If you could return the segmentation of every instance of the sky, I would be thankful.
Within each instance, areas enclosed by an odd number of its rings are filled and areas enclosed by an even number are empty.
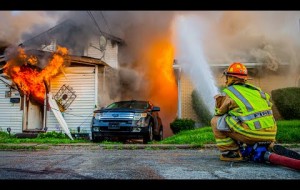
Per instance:
[[[120,56],[120,64],[121,68],[120,77],[124,86],[116,89],[116,93],[121,93],[128,98],[146,98],[161,106],[163,115],[166,119],[165,126],[176,116],[177,106],[177,93],[174,73],[172,68],[173,60],[176,59],[186,75],[190,77],[197,90],[201,92],[201,97],[207,100],[208,109],[213,110],[213,96],[218,93],[212,74],[209,68],[210,64],[229,64],[236,61],[245,62],[261,62],[265,64],[266,68],[272,71],[276,71],[279,65],[285,63],[293,64],[298,67],[300,58],[298,54],[300,45],[300,11],[89,11],[0,11],[0,23],[2,27],[0,33],[0,46],[8,44],[18,44],[60,23],[67,18],[73,19],[84,25],[88,23],[95,26],[90,14],[96,19],[102,31],[117,36],[125,41],[126,47],[122,49]],[[78,36],[78,40],[89,34],[89,30],[84,30],[84,35]]]

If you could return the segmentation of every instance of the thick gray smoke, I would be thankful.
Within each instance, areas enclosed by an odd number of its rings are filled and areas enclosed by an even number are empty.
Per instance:
[[[131,63],[140,58],[140,53],[153,39],[158,38],[166,33],[172,33],[170,26],[176,17],[176,15],[194,15],[200,19],[193,24],[196,26],[205,20],[209,24],[206,28],[200,29],[199,33],[207,33],[201,38],[204,38],[203,45],[205,56],[209,63],[229,63],[233,61],[262,62],[266,62],[268,67],[272,70],[276,70],[279,64],[283,62],[298,62],[298,57],[294,57],[299,47],[299,25],[300,11],[189,11],[185,12],[165,11],[89,11],[78,11],[0,11],[0,23],[2,27],[0,34],[0,45],[15,44],[25,41],[38,34],[47,30],[66,19],[74,19],[81,27],[81,32],[69,37],[70,46],[80,46],[79,41],[97,30],[93,17],[99,25],[102,31],[115,35],[123,39],[128,46],[122,55],[123,63]]]
[[[206,31],[203,44],[207,58],[209,62],[218,62],[227,63],[238,59],[241,61],[254,61],[269,60],[269,62],[280,62],[291,61],[291,57],[299,47],[300,38],[299,23],[300,11],[189,11],[185,12],[163,11],[91,11],[92,15],[97,21],[102,31],[115,35],[125,40],[129,47],[124,55],[128,64],[138,58],[141,47],[146,46],[152,40],[161,36],[166,33],[172,33],[170,26],[177,15],[194,15],[198,17],[199,21],[194,23],[195,25],[199,24],[205,20],[210,24],[207,27],[199,30]],[[95,31],[95,24],[91,17],[87,11],[0,11],[0,23],[2,27],[0,34],[0,40],[1,44],[16,44],[27,40],[41,32],[45,31],[67,19],[73,19],[83,26],[91,26],[82,28],[83,33],[78,34],[79,40],[92,31]],[[277,69],[274,65],[271,69]],[[92,26],[93,30],[90,30]]]
[[[56,24],[58,17],[58,15],[48,14],[52,12],[38,11],[0,11],[0,23],[1,27],[0,36],[0,46],[7,45],[11,45],[9,44],[15,45],[23,41],[23,35],[26,33],[31,33],[36,34]]]

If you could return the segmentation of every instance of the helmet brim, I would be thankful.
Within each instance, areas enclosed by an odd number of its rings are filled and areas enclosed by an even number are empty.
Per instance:
[[[236,74],[229,73],[225,71],[224,72],[223,74],[226,76],[230,76],[242,79],[246,80],[250,79],[248,77],[248,75]]]

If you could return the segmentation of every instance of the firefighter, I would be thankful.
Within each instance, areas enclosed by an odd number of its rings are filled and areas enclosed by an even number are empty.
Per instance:
[[[262,91],[260,88],[248,83],[248,72],[246,67],[240,62],[233,62],[223,74],[226,76],[226,85],[221,94],[214,97],[216,102],[214,117],[211,119],[211,123],[217,146],[221,153],[220,160],[225,161],[239,161],[243,160],[240,150],[239,151],[241,143],[252,145],[258,142],[270,142],[270,144],[274,144],[277,131],[277,126],[272,111],[272,104],[270,100],[270,95]]]

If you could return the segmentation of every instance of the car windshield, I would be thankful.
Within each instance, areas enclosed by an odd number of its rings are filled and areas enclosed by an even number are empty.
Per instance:
[[[147,109],[149,108],[149,104],[145,101],[120,101],[122,102],[117,102],[113,103],[106,107],[109,109],[122,108],[141,109]]]

